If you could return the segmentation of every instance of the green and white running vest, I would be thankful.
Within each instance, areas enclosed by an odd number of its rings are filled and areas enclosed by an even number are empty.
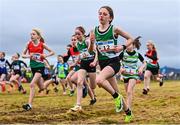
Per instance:
[[[137,64],[139,59],[139,55],[137,51],[134,55],[130,56],[132,55],[129,55],[125,50],[123,53],[123,58],[122,63],[123,67],[125,70],[124,74],[123,72],[123,76],[125,79],[132,78],[137,79],[139,78],[138,73],[138,66]]]
[[[59,63],[57,64],[58,78],[66,78],[66,72],[67,68],[66,64]]]
[[[94,58],[94,52],[93,51],[91,52],[88,51],[88,48],[84,39],[83,42],[78,42],[77,44],[77,48],[80,53],[80,59],[83,60],[89,60]]]
[[[94,30],[95,34],[96,44],[98,51],[98,60],[104,60],[116,57],[119,55],[113,51],[109,51],[109,49],[113,49],[111,48],[115,46],[113,45],[117,45],[117,40],[118,39],[114,38],[114,30],[113,25],[110,25],[110,26],[106,32],[102,33],[101,34],[98,30],[98,27],[95,27],[95,32]]]

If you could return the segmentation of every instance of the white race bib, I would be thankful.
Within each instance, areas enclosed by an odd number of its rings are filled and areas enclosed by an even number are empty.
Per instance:
[[[134,74],[137,74],[137,69],[135,69],[128,67],[124,67],[125,69],[125,73],[128,74],[132,74],[130,75]]]
[[[15,65],[14,68],[14,70],[19,70],[20,69],[19,65]]]
[[[38,62],[42,62],[41,57],[42,56],[38,53],[34,53],[36,54],[33,54],[32,59]]]
[[[3,61],[1,62],[0,60],[0,68],[4,68],[5,66],[5,62],[7,61]]]
[[[153,60],[147,57],[146,58],[147,63],[149,63],[153,62]]]
[[[81,59],[89,57],[91,57],[91,56],[87,49],[85,49],[81,51],[80,56]]]
[[[80,55],[73,55],[72,58],[75,63],[78,59],[78,56]]]
[[[101,41],[97,42],[97,45],[100,52],[107,52],[112,49],[114,48],[114,41],[112,40],[108,40],[110,41]]]

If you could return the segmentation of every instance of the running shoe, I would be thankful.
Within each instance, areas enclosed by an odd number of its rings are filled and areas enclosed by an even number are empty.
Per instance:
[[[47,89],[46,92],[46,94],[49,94],[49,91],[51,90]]]
[[[64,92],[63,91],[63,95],[66,95],[68,93]]]
[[[132,120],[132,113],[131,115],[126,115],[125,117],[125,121],[124,119],[125,123],[130,123]]]
[[[59,91],[55,86],[54,91],[56,93]]]
[[[74,94],[74,91],[70,91],[69,95],[71,98]]]
[[[160,79],[159,85],[160,87],[163,86],[164,82],[164,78],[163,77],[161,78]]]
[[[149,91],[149,89],[145,90],[147,89],[143,89],[143,92],[141,92],[145,95],[147,95]]]
[[[123,100],[121,99],[123,99],[122,95],[118,94],[120,95],[118,97],[114,99],[115,103],[115,108],[117,113],[118,112],[122,111],[123,107]]]
[[[22,106],[24,110],[25,109],[27,111],[31,110],[33,108],[29,105],[31,104],[26,104]]]
[[[78,105],[76,105],[72,108],[70,109],[75,112],[83,110],[82,109],[82,107]]]
[[[83,88],[83,93],[82,97],[85,98],[87,96],[88,92],[87,86],[85,84]]]
[[[26,94],[27,93],[26,90],[23,89],[22,92],[22,94]]]
[[[96,102],[97,101],[95,97],[94,99],[90,100],[90,104],[88,105],[94,105]]]
[[[21,84],[18,88],[18,90],[20,93],[23,88]]]

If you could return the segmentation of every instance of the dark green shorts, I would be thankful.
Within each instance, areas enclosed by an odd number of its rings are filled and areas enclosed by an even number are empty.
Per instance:
[[[159,72],[159,66],[155,67],[150,67],[148,64],[146,70],[150,71],[153,75],[157,75]]]
[[[80,68],[80,66],[76,65],[73,69],[75,72],[79,70]]]

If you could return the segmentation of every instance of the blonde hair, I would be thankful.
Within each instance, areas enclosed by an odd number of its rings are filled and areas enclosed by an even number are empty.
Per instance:
[[[153,48],[153,50],[156,50],[156,47],[153,41],[152,40],[148,40],[147,43],[148,44],[150,44]]]
[[[33,28],[32,31],[35,31],[40,38],[40,41],[44,43],[44,38],[42,37],[42,33],[40,29],[36,28]]]
[[[159,61],[159,55],[158,55],[156,47],[153,41],[152,40],[148,40],[147,44],[148,44],[152,45],[154,52],[155,50],[157,54],[157,58]]]

